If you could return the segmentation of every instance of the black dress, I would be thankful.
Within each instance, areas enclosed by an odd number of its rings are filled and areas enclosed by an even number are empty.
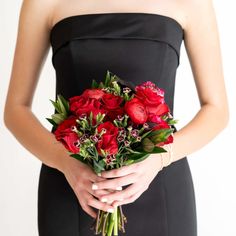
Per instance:
[[[69,16],[56,23],[51,30],[50,41],[52,48],[52,62],[56,75],[56,94],[61,94],[66,98],[81,94],[85,88],[90,88],[92,79],[99,81],[103,80],[107,70],[136,85],[147,80],[152,81],[165,90],[166,101],[173,115],[173,108],[176,70],[179,64],[180,49],[184,36],[184,32],[180,24],[173,18],[167,16],[151,13],[117,12],[115,13],[99,13]],[[180,160],[173,163],[158,173],[144,193],[133,203],[123,205],[123,210],[128,220],[125,226],[127,236],[197,236],[197,225],[194,190],[190,168],[186,156]],[[39,181],[38,196],[38,227],[40,236],[85,236],[94,235],[90,227],[94,219],[82,209],[73,191],[62,173],[55,169],[42,164]]]

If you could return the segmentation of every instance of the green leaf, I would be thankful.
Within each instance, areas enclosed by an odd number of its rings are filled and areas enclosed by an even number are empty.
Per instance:
[[[67,113],[66,108],[65,108],[63,103],[60,98],[60,95],[58,95],[58,101],[57,99],[58,105],[60,108],[61,112],[59,112],[65,115],[67,115]]]
[[[61,95],[59,95],[60,99],[63,104],[63,105],[66,110],[68,114],[69,111],[69,102]]]
[[[152,151],[154,147],[154,143],[148,138],[144,138],[141,142],[142,146],[144,151],[148,152],[152,152]]]
[[[149,131],[148,131],[141,136],[142,139],[146,137],[152,132],[154,131],[151,130]]]
[[[58,113],[62,113],[61,112],[59,105],[58,106],[57,102],[53,101],[54,100],[49,99]]]
[[[84,163],[87,164],[87,162],[88,161],[84,160],[83,156],[82,156],[78,154],[71,154],[69,155],[78,160],[79,160]]]
[[[98,88],[104,88],[104,86],[103,82],[100,82]]]
[[[135,163],[143,160],[147,158],[150,154],[151,153],[142,152],[144,153],[137,154],[133,154],[127,155],[128,159],[129,160],[133,160],[133,163]],[[125,162],[126,164],[126,161]]]
[[[96,173],[98,173],[102,171],[102,170],[106,170],[104,168],[105,163],[101,160],[98,162],[97,161],[93,159],[94,169]]]
[[[125,161],[124,160],[123,165],[129,165],[134,163],[134,160],[129,159]]]
[[[110,73],[107,69],[105,80],[105,87],[108,87],[110,83]]]
[[[45,119],[48,120],[53,126],[57,126],[57,124],[53,119],[47,118]]]
[[[158,132],[154,135],[153,135],[149,138],[155,143],[162,142],[166,141],[170,134],[171,135],[173,133],[173,129],[172,128],[170,129],[165,129],[157,130],[160,132]]]
[[[123,148],[131,153],[138,154],[140,154],[140,152],[129,148],[127,147]]]
[[[98,88],[98,84],[96,80],[93,79],[92,82],[92,86],[90,87],[94,88]]]
[[[167,152],[166,149],[163,148],[158,146],[155,146],[153,150],[152,149],[152,153],[160,153]]]
[[[162,128],[164,129],[160,129],[152,131],[148,136],[149,138],[153,136],[162,135],[169,133],[172,133],[174,129],[172,128]]]
[[[54,122],[58,124],[59,124],[67,118],[62,115],[64,114],[60,114],[56,113],[57,114],[52,114],[52,116],[51,116]]]
[[[92,126],[93,114],[92,110],[91,112],[90,110],[89,118],[90,122],[90,126]]]

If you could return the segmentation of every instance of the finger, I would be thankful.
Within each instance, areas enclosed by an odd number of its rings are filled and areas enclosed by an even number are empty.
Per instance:
[[[125,189],[121,191],[117,191],[113,193],[107,194],[109,195],[104,195],[99,198],[99,200],[103,202],[103,201],[108,202],[114,202],[115,200],[119,201],[123,201],[124,199],[128,198],[137,192],[141,190],[145,191],[146,187],[145,187],[141,184],[136,182],[136,183],[133,184],[129,186]]]
[[[102,171],[101,173],[101,177],[110,178],[119,177],[129,174],[133,172],[135,172],[136,169],[138,165],[138,163],[136,163],[126,166],[121,167],[116,169],[106,171]]]
[[[91,198],[90,196],[87,200],[87,204],[95,208],[108,212],[114,212],[114,207],[107,203],[102,202],[98,200],[91,196]]]
[[[132,173],[122,177],[120,177],[112,179],[107,179],[103,181],[97,182],[95,182],[92,186],[93,189],[109,189],[120,190],[116,188],[118,187],[121,187],[126,185],[131,184],[137,181],[138,181],[138,177],[137,173]]]
[[[140,191],[137,192],[128,198],[125,199],[121,201],[116,201],[118,200],[113,201],[112,205],[113,207],[117,207],[117,206],[126,204],[131,203],[138,199],[141,195],[141,194],[144,192],[140,190]]]
[[[89,181],[87,182],[86,183],[84,187],[84,189],[92,195],[98,198],[102,195],[107,194],[111,193],[110,192],[109,190],[102,189],[98,190],[94,190],[92,189],[92,185],[93,183]]]
[[[101,181],[106,180],[106,178],[99,176],[94,172],[92,172],[88,174],[88,179],[93,182],[100,182]]]

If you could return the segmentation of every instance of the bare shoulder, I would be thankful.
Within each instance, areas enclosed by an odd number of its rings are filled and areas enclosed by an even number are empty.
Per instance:
[[[18,23],[33,23],[36,28],[39,27],[43,27],[46,29],[50,29],[52,14],[53,16],[53,11],[56,5],[58,0],[49,0],[51,1],[45,0],[23,0],[22,3],[20,11],[20,22]]]
[[[212,0],[177,0],[179,7],[181,8],[184,20],[184,28],[186,33],[188,33],[194,27],[200,26],[198,27],[204,26],[211,25],[216,23],[214,8]]]

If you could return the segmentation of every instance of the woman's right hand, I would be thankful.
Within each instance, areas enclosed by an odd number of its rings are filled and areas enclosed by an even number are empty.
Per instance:
[[[98,182],[102,181],[106,179],[97,175],[88,165],[72,157],[68,158],[65,162],[61,171],[62,171],[71,187],[76,195],[83,210],[92,217],[96,219],[97,213],[91,208],[93,207],[105,211],[109,211],[109,209],[114,209],[111,203],[102,202],[95,198],[99,198],[102,195],[111,193],[110,191],[105,189],[99,190],[93,190],[92,187],[93,182]]]

